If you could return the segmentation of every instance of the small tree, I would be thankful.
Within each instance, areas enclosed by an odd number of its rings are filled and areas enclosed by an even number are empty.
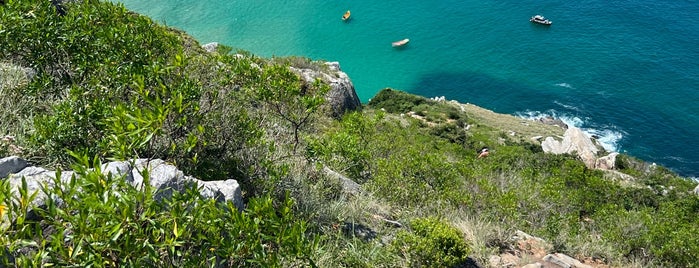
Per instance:
[[[263,71],[261,84],[254,93],[255,97],[263,102],[269,109],[274,116],[279,117],[283,121],[291,125],[293,132],[293,142],[294,140],[293,152],[295,153],[299,144],[299,133],[308,123],[312,117],[321,107],[325,100],[324,96],[329,91],[330,87],[317,78],[311,85],[301,80],[299,76],[291,71],[287,65],[271,65],[265,67]]]

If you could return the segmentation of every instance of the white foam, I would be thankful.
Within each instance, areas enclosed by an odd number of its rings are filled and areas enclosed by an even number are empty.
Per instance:
[[[613,126],[593,127],[588,126],[587,120],[579,117],[567,114],[561,114],[553,109],[546,112],[534,111],[528,111],[515,113],[516,116],[527,119],[537,121],[542,118],[551,117],[559,119],[568,125],[579,128],[590,137],[595,137],[597,141],[606,151],[613,152],[617,152],[619,142],[623,139],[624,133]]]
[[[568,88],[573,89],[575,89],[571,84],[567,83],[559,83],[555,84],[556,86]]]
[[[554,101],[554,105],[555,104],[569,110],[575,111],[581,113],[582,111],[581,109],[575,106],[569,104],[565,104],[561,102],[557,101]],[[551,111],[553,111],[552,109]]]

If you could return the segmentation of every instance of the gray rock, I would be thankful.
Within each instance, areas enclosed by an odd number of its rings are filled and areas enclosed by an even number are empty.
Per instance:
[[[694,194],[699,195],[699,185],[697,185],[694,190],[693,189]]]
[[[536,263],[528,264],[521,267],[523,268],[540,268],[544,267],[541,263],[537,262]]]
[[[243,210],[244,206],[242,199],[242,194],[241,189],[237,181],[232,179],[222,181],[199,181],[200,189],[200,194],[205,198],[214,199],[219,202],[231,201],[239,210]]]
[[[330,73],[309,69],[300,69],[291,67],[291,70],[299,74],[306,82],[310,83],[314,82],[316,78],[319,78],[328,84],[332,88],[325,96],[327,104],[330,108],[331,115],[336,118],[340,118],[345,112],[361,109],[361,103],[357,95],[353,85],[348,75],[341,70],[338,62],[327,62],[325,63],[328,67]]]
[[[16,173],[28,166],[28,162],[23,159],[16,156],[11,156],[0,159],[0,179],[5,179],[9,174]]]
[[[202,181],[189,176],[185,176],[182,171],[160,159],[149,160],[145,159],[139,159],[134,161],[134,168],[132,169],[133,185],[141,190],[144,182],[143,173],[146,170],[149,174],[149,183],[154,193],[154,198],[159,199],[170,197],[176,191],[180,192],[190,186],[194,186],[198,188],[201,195],[205,198],[213,198],[221,202],[231,201],[241,211],[244,207],[241,190],[237,181],[231,179],[223,181]]]
[[[595,168],[596,157],[599,150],[593,142],[581,129],[574,127],[569,127],[565,133],[562,141],[559,141],[551,137],[547,137],[541,144],[542,148],[545,153],[562,154],[577,154],[588,168]]]
[[[131,165],[128,161],[119,161],[117,162],[110,162],[101,166],[102,173],[106,175],[119,176],[124,176],[124,180],[130,184],[134,185],[134,177],[132,173],[133,169]]]
[[[586,265],[575,259],[571,257],[561,253],[550,254],[546,255],[543,259],[547,264],[556,265],[552,267],[571,268],[592,268],[590,265]]]
[[[327,167],[324,167],[323,170],[326,174],[328,176],[332,178],[336,179],[340,182],[343,192],[351,194],[356,194],[360,192],[361,192],[361,185],[346,177],[339,173],[338,173]]]
[[[550,125],[558,126],[564,129],[568,129],[568,125],[560,119],[555,118],[551,116],[547,116],[540,118],[537,120],[545,124]]]
[[[608,155],[597,159],[595,164],[595,168],[605,170],[612,170],[616,168],[615,164],[618,153],[614,152],[616,153],[611,153]]]
[[[137,159],[132,161],[112,162],[101,165],[102,174],[121,177],[128,183],[137,188],[142,190],[144,181],[143,172],[147,171],[149,175],[149,184],[156,200],[169,197],[176,191],[182,191],[189,186],[196,186],[203,198],[212,198],[220,202],[231,201],[241,211],[244,207],[241,190],[237,182],[231,179],[223,181],[202,181],[189,176],[185,176],[183,172],[162,160]],[[55,187],[55,180],[56,172],[33,166],[27,166],[26,161],[16,158],[4,158],[0,163],[4,163],[9,176],[7,179],[13,194],[18,195],[22,185],[22,179],[26,180],[27,190],[30,195],[36,193],[36,198],[31,202],[34,207],[43,206],[48,198],[41,189],[44,185],[49,188]],[[74,175],[73,171],[63,171],[60,178],[60,182],[69,182]],[[55,199],[60,204],[62,200]]]
[[[212,42],[201,46],[206,51],[210,53],[215,52],[219,44],[216,42]]]
[[[31,202],[32,206],[37,207],[43,206],[46,202],[47,195],[42,191],[42,187],[46,186],[47,188],[51,188],[55,186],[54,180],[56,175],[55,171],[50,171],[40,167],[29,166],[19,172],[10,175],[7,179],[9,183],[11,191],[13,195],[19,195],[23,178],[26,182],[28,195],[32,195],[35,193],[37,194]],[[61,172],[61,176],[60,181],[65,182],[69,181],[73,173],[69,171]],[[58,202],[63,202],[60,200],[55,200]]]

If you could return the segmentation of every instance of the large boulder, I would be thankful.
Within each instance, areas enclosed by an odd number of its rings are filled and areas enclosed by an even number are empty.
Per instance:
[[[9,175],[20,171],[29,165],[28,164],[27,161],[16,156],[11,156],[0,159],[0,179],[4,179]]]
[[[577,154],[588,168],[595,168],[596,161],[599,150],[590,137],[589,137],[580,129],[576,127],[568,127],[561,142],[551,137],[547,137],[541,144],[543,151],[547,153],[560,154]]]
[[[144,178],[142,175],[146,170],[149,175],[149,184],[154,193],[154,199],[169,198],[175,191],[180,192],[191,186],[198,187],[201,197],[214,199],[220,202],[232,201],[238,209],[242,210],[243,206],[242,195],[240,187],[236,180],[231,179],[222,181],[202,181],[190,176],[187,176],[176,167],[159,159],[139,159],[132,161],[113,162],[103,165],[103,173],[111,173],[116,175],[123,176],[126,181],[141,190],[144,185]]]
[[[207,52],[211,53],[215,52],[219,45],[220,44],[216,42],[213,42],[209,43],[202,45],[202,48]]]
[[[592,268],[592,266],[583,263],[571,257],[561,253],[554,253],[546,255],[543,259],[545,263],[544,267],[548,267],[573,268]]]
[[[361,186],[357,183],[343,175],[325,166],[323,169],[324,173],[329,177],[335,179],[339,182],[343,192],[345,193],[352,194],[357,194],[361,192]]]
[[[330,91],[326,94],[326,101],[330,109],[331,115],[336,118],[340,118],[345,112],[361,109],[361,103],[358,97],[351,81],[347,74],[341,70],[338,62],[326,62],[327,70],[319,70],[304,68],[299,68],[291,67],[291,70],[300,75],[305,82],[312,83],[318,78],[319,78],[331,87]]]
[[[619,154],[615,152],[606,156],[598,158],[596,161],[595,166],[596,169],[607,170],[612,170],[616,168],[616,158]]]
[[[132,161],[109,162],[101,166],[102,173],[108,176],[119,176],[127,182],[138,189],[144,189],[144,171],[148,171],[150,188],[154,193],[153,197],[157,200],[171,196],[176,191],[183,191],[189,186],[197,187],[201,196],[208,199],[214,199],[220,202],[230,201],[241,211],[244,207],[241,190],[237,182],[231,179],[220,181],[202,181],[190,176],[185,176],[183,172],[162,160],[137,159]],[[42,186],[55,187],[56,172],[35,166],[29,166],[25,160],[17,157],[8,157],[0,160],[0,171],[9,175],[2,176],[8,180],[12,194],[18,195],[24,181],[27,186],[28,193],[32,194],[36,193],[36,198],[31,202],[34,207],[44,206],[47,197],[41,190]],[[75,172],[69,171],[62,171],[59,181],[68,183]]]

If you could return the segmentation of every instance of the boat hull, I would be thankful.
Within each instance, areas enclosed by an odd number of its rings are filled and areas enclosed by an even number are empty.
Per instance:
[[[395,47],[400,47],[405,45],[408,44],[409,40],[409,39],[405,38],[407,39],[399,40],[401,41],[392,42],[392,46]]]

